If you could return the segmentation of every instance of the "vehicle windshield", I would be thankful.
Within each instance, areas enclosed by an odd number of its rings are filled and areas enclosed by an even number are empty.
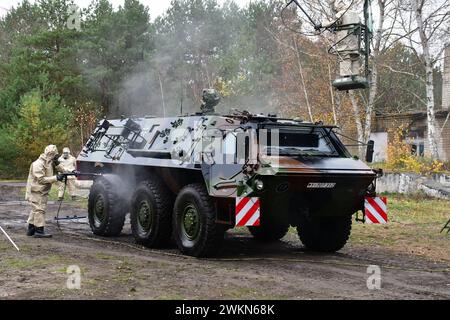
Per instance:
[[[271,130],[268,131],[267,140],[267,145],[264,149],[267,155],[273,155],[278,153],[280,155],[288,155],[296,156],[294,155],[311,156],[339,156],[339,153],[337,152],[323,128],[297,128],[293,129],[280,129],[277,131]],[[276,137],[278,132],[278,144]]]

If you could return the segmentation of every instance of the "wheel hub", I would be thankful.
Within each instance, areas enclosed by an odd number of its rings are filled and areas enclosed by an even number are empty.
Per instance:
[[[148,231],[149,230],[151,226],[153,221],[150,207],[149,203],[145,200],[144,200],[140,202],[138,212],[138,219],[139,225],[144,232]]]
[[[105,208],[104,199],[102,195],[100,194],[96,197],[95,201],[94,210],[94,219],[96,226],[98,226],[104,221],[105,217]]]
[[[194,205],[188,205],[185,209],[183,213],[183,219],[182,223],[183,231],[186,236],[189,240],[193,240],[196,239],[199,233],[200,228],[200,224],[198,212]]]

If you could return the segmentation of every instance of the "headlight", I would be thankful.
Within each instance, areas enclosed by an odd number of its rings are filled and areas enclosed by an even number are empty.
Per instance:
[[[256,179],[254,183],[255,187],[258,191],[260,191],[264,188],[264,184],[263,181],[262,181],[258,179]]]

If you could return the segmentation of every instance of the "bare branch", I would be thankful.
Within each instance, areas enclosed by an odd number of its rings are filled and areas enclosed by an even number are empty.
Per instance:
[[[421,79],[419,75],[409,72],[405,71],[397,70],[388,65],[384,64],[379,64],[379,66],[389,69],[392,72],[405,75],[411,76],[420,81],[424,83],[426,82],[422,79]]]
[[[412,95],[417,99],[424,105],[426,106],[427,104],[428,103],[419,96],[419,95],[412,91],[407,89],[405,86],[404,88],[401,88],[405,91]]]
[[[428,41],[432,38],[434,34],[439,28],[442,24],[443,23],[445,22],[446,18],[448,18],[450,17],[450,13],[448,11],[441,20],[437,23],[436,23],[434,27],[431,31],[428,37],[427,38]]]
[[[293,35],[293,39],[296,51],[297,64],[299,69],[299,73],[302,84],[303,89],[308,112],[310,119],[311,122],[313,122],[313,118],[311,105],[310,104],[307,90],[304,78],[303,72],[303,68],[300,57],[297,42],[294,36]]]
[[[294,46],[290,45],[283,41],[278,37],[272,31],[266,27],[265,28],[265,29],[272,37],[276,42],[285,47],[293,51],[294,52],[299,52],[303,54],[307,55],[311,57],[321,58],[321,56],[304,51],[298,48],[296,49]]]
[[[447,123],[450,117],[450,112],[448,112],[445,120],[441,128],[441,132],[443,130]]]
[[[445,59],[445,56],[443,54],[448,45],[450,45],[450,44],[445,44],[445,46],[444,44],[436,55],[436,58],[432,60],[432,63],[434,66],[437,62]]]

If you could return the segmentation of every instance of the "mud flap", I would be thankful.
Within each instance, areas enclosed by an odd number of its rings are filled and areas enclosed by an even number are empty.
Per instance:
[[[364,208],[364,222],[368,224],[385,224],[388,222],[387,209],[387,197],[365,197]]]
[[[246,226],[260,226],[260,199],[257,197],[236,197],[236,205],[235,209],[236,217],[235,222],[236,220],[235,227]]]

